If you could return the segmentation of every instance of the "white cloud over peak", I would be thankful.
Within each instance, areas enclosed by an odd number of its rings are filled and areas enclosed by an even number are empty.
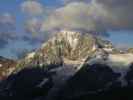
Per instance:
[[[26,22],[26,26],[25,24],[26,28],[26,32],[27,31],[31,33],[39,33],[40,32],[40,28],[42,23],[40,22],[42,21],[36,18],[30,18],[32,19],[28,19]]]
[[[8,44],[10,40],[15,40],[16,38],[15,29],[16,31],[16,21],[15,16],[14,16],[11,14],[7,12],[8,13],[1,13],[0,16],[0,49],[1,49],[5,48]]]
[[[133,22],[132,24],[133,16],[133,11],[132,13],[133,5],[133,1],[131,0],[70,0],[62,0],[65,2],[69,2],[66,4],[56,9],[46,18],[44,20],[41,30],[46,31],[48,31],[58,29],[79,29],[89,31],[95,31],[100,33],[104,33],[108,30],[133,30]]]
[[[44,9],[42,4],[37,1],[35,1],[29,0],[28,2],[28,0],[26,1],[21,4],[21,7],[22,11],[26,13],[26,14],[33,15],[38,15],[42,14]]]
[[[0,33],[14,32],[16,27],[16,20],[15,16],[7,12],[8,13],[1,13],[0,16]]]

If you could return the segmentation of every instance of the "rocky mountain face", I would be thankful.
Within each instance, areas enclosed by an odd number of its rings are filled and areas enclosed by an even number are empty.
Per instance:
[[[13,73],[0,85],[2,93],[0,91],[0,97],[4,98],[9,97],[15,100],[21,99],[30,100],[84,100],[80,97],[86,97],[94,96],[98,95],[103,96],[103,94],[101,95],[100,94],[110,90],[111,89],[122,88],[128,86],[133,86],[132,80],[133,78],[132,72],[133,54],[132,52],[124,52],[117,49],[113,47],[112,43],[99,37],[94,36],[88,33],[84,33],[76,31],[69,31],[63,30],[56,34],[45,43],[37,50],[28,54],[25,58],[19,60]]]
[[[3,57],[0,57],[0,80],[2,80],[8,77],[13,71],[14,69],[15,71],[15,67],[17,62],[13,61],[14,60],[7,59]]]
[[[91,58],[94,53],[97,52],[104,52],[105,55],[107,51],[108,52],[112,53],[119,52],[114,48],[113,48],[112,44],[108,41],[107,40],[103,40],[100,38],[99,38],[87,33],[83,33],[72,31],[62,31],[58,33],[55,36],[50,39],[45,43],[44,43],[40,49],[27,55],[28,56],[21,60],[18,66],[21,68],[20,66],[24,67],[25,66],[35,66],[37,65],[41,67],[41,66],[46,65],[59,65],[63,63],[68,61],[68,63],[74,61],[79,63],[84,61],[87,57],[89,60],[89,56]]]

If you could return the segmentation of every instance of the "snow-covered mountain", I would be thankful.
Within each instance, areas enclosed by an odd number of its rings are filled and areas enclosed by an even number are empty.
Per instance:
[[[36,93],[36,89],[40,91],[40,88],[44,93],[45,89],[43,88],[50,87],[46,89],[51,88],[45,96],[45,100],[55,100],[55,98],[59,97],[60,93],[60,91],[62,91],[62,95],[67,96],[66,98],[70,96],[70,93],[73,97],[75,95],[79,95],[85,92],[86,93],[93,93],[111,88],[112,87],[124,87],[130,85],[128,84],[133,84],[132,81],[133,77],[131,73],[132,73],[133,53],[128,51],[124,51],[114,48],[111,42],[101,38],[101,37],[94,36],[90,33],[84,33],[77,31],[72,31],[64,30],[59,32],[52,37],[46,42],[37,50],[33,52],[29,53],[28,53],[26,57],[18,61],[17,66],[15,66],[15,71],[13,71],[11,76],[15,77],[15,78],[11,85],[9,81],[13,79],[9,77],[8,81],[7,80],[8,85],[6,86],[14,87],[10,89],[13,90],[14,95],[18,95],[20,91],[23,91],[27,90],[26,95],[32,95],[28,93],[32,93],[31,92],[35,89],[35,93]],[[31,69],[38,69],[36,74],[36,71]],[[20,83],[23,83],[24,80],[25,85],[24,85]],[[31,86],[35,88],[31,90]],[[29,69],[26,72],[25,69]],[[22,95],[21,93],[21,96],[25,96],[24,94]],[[17,84],[21,84],[21,85],[20,86]],[[25,88],[24,90],[21,87]],[[52,84],[53,86],[50,85]],[[70,89],[72,88],[73,90]],[[74,92],[69,92],[72,91]]]
[[[24,59],[20,60],[20,61],[17,66],[16,72],[26,67],[36,66],[41,67],[53,65],[58,66],[71,66],[70,69],[68,70],[74,70],[72,69],[73,67],[72,66],[74,66],[75,71],[73,71],[74,74],[84,66],[82,65],[89,64],[87,65],[100,64],[104,64],[108,66],[116,73],[120,73],[121,75],[120,79],[123,85],[127,84],[126,83],[123,78],[126,74],[129,69],[130,66],[133,62],[133,54],[130,52],[125,52],[117,49],[113,47],[112,43],[109,41],[105,40],[100,37],[93,36],[92,34],[88,33],[84,33],[76,31],[70,31],[64,30],[62,31],[61,31],[56,34],[41,46],[41,48],[35,51],[28,54],[27,55]],[[76,65],[76,69],[75,67]]]
[[[58,65],[62,64],[64,62],[68,61],[79,62],[79,63],[85,60],[85,58],[89,56],[91,57],[94,53],[94,52],[98,51],[105,52],[104,54],[109,53],[114,53],[117,51],[112,45],[109,41],[105,40],[102,40],[99,36],[99,38],[92,35],[88,33],[84,33],[72,31],[64,31],[64,30],[58,33],[47,41],[46,43],[42,44],[42,47],[38,50],[34,52],[27,54],[27,56],[23,59],[20,62],[19,68],[21,66],[39,65],[40,66],[53,64]]]

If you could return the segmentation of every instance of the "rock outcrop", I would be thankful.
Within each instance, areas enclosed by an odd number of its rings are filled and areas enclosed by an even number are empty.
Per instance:
[[[17,62],[10,59],[4,58],[5,57],[0,57],[0,80],[2,80],[8,77],[15,69]]]

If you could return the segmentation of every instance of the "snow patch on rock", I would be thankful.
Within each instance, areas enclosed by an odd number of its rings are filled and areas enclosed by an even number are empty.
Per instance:
[[[1,67],[4,65],[0,64],[0,68]]]
[[[126,54],[110,54],[108,58],[110,59],[108,60],[117,64],[119,64],[125,66],[129,66],[133,61],[133,54],[128,53]]]
[[[121,54],[109,54],[105,60],[100,52],[98,52],[94,58],[90,59],[88,63],[91,65],[95,64],[96,63],[107,65],[116,73],[120,73],[122,75],[117,79],[122,83],[122,87],[123,86],[127,85],[127,82],[124,77],[125,77],[125,76],[130,68],[130,66],[133,62],[133,54],[129,53]]]
[[[27,59],[32,59],[35,55],[37,53],[33,52],[31,53],[30,53],[27,55]]]
[[[104,50],[108,52],[112,52],[113,50],[113,48],[103,48]]]
[[[114,72],[122,74],[121,75],[121,77],[117,80],[121,81],[122,85],[123,86],[127,85],[127,83],[125,79],[124,78],[124,77],[127,73],[128,69],[129,71],[130,66],[133,62],[133,54],[127,53],[125,54],[109,54],[107,63]]]

